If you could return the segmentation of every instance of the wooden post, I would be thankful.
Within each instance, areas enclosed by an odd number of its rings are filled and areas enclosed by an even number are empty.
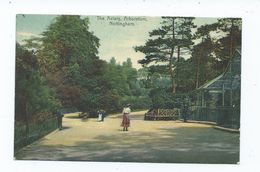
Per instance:
[[[225,104],[225,90],[224,89],[225,87],[223,83],[222,88],[222,105],[224,108]]]
[[[232,71],[232,61],[230,61],[230,83],[231,81],[230,86],[230,104],[233,109],[233,94],[232,96],[233,92],[232,81],[233,80]]]
[[[201,94],[201,98],[202,102],[201,103],[202,107],[204,107],[204,91],[202,91]]]
[[[233,81],[232,70],[232,60],[230,63],[230,83],[231,81],[230,85],[231,83],[230,90],[230,98],[231,112],[231,125],[233,129],[234,126],[234,111],[233,107],[234,109],[233,104],[233,89],[232,85]]]

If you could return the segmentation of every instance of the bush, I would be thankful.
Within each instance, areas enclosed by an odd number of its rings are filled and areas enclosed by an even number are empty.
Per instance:
[[[143,96],[135,97],[137,96],[126,96],[124,97],[123,97],[120,103],[121,107],[123,107],[127,104],[129,103],[131,104],[131,108],[136,110],[145,109],[149,109],[151,105],[151,99],[150,101],[149,97]]]
[[[186,96],[185,94],[172,94],[172,93],[160,88],[155,88],[157,89],[152,89],[149,94],[149,98],[150,97],[152,102],[151,103],[151,108],[155,109],[159,108],[162,109],[166,109],[181,108],[183,103],[183,101]]]

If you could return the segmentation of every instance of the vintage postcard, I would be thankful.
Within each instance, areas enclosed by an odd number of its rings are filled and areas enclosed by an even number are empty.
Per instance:
[[[241,77],[241,42],[242,18],[207,18],[175,16],[114,16],[58,15],[16,14],[16,36],[15,99],[15,115],[14,158],[18,160],[90,161],[105,162],[182,163],[229,164],[236,164],[240,162],[240,99]]]

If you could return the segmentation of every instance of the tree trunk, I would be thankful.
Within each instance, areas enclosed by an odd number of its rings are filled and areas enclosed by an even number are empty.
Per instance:
[[[198,57],[197,65],[196,74],[196,90],[199,86],[199,75],[200,61],[200,57]]]
[[[172,86],[172,93],[176,93],[176,85],[174,75],[172,68],[172,64],[173,56],[175,47],[173,44],[172,46],[169,60],[169,70],[171,78],[172,84],[171,82]],[[175,30],[174,26],[175,28],[175,22],[174,24],[175,18],[172,18],[172,43],[174,43],[175,39]]]
[[[29,110],[28,109],[29,107],[27,101],[25,104],[25,115],[24,113],[25,117],[25,121],[26,129],[26,133],[25,138],[26,136],[26,142],[30,141],[29,140],[29,119],[28,114],[29,116]]]
[[[169,71],[171,78],[172,89],[172,93],[175,93],[176,92],[176,88],[174,87],[176,87],[175,80],[172,68],[172,58],[170,58],[169,67]]]
[[[230,37],[230,60],[232,58],[233,52],[233,33],[234,21],[235,20],[231,19],[231,24]]]
[[[176,88],[178,86],[179,82],[179,68],[180,54],[180,50],[181,46],[178,46],[177,49],[177,58],[176,71]]]

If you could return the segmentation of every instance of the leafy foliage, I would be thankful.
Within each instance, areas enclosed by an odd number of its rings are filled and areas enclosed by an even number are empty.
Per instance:
[[[38,62],[36,56],[31,52],[27,50],[17,43],[16,46],[16,87],[15,94],[16,92],[15,103],[15,116],[17,120],[23,121],[27,121],[34,118],[33,116],[40,115],[52,115],[60,105],[60,102],[53,95],[53,91],[49,89],[44,79],[40,74]]]
[[[58,107],[69,109],[75,109],[81,111],[94,112],[101,109],[111,112],[115,112],[120,110],[124,104],[131,103],[133,108],[140,109],[146,108],[152,103],[152,107],[164,107],[170,108],[179,106],[177,99],[179,100],[178,96],[194,90],[206,82],[212,79],[224,71],[236,47],[241,45],[241,19],[233,18],[219,19],[216,23],[201,26],[197,29],[193,22],[194,18],[188,17],[163,17],[162,25],[158,28],[153,30],[149,33],[150,37],[143,46],[138,46],[133,49],[144,54],[144,58],[138,62],[144,66],[140,70],[133,69],[130,57],[120,65],[116,62],[115,58],[111,58],[110,62],[106,62],[98,58],[99,39],[93,33],[89,31],[89,22],[88,18],[79,16],[59,16],[48,26],[46,31],[42,33],[40,37],[29,39],[24,47],[17,45],[16,70],[16,114],[35,114],[43,112],[53,113]],[[176,93],[175,98],[172,93]],[[196,30],[195,35],[193,31]]]
[[[224,18],[213,24],[203,25],[196,29],[192,21],[194,18],[163,17],[164,19],[161,28],[154,30],[150,32],[150,39],[142,46],[135,47],[135,50],[144,53],[144,58],[138,62],[143,65],[145,70],[142,73],[142,81],[146,87],[151,89],[149,96],[152,100],[152,106],[155,107],[171,107],[165,104],[168,100],[174,99],[172,92],[178,95],[190,93],[200,86],[221,74],[226,69],[235,49],[241,46],[241,19],[235,18]],[[193,28],[196,31],[193,36],[191,31]],[[163,79],[167,79],[172,82],[163,82]],[[190,54],[190,58],[187,58],[186,54]],[[161,84],[156,84],[157,81]],[[173,102],[169,104],[176,104]]]
[[[84,18],[79,16],[59,16],[48,26],[46,31],[42,33],[41,37],[27,40],[26,48],[33,50],[35,59],[37,59],[37,65],[39,72],[39,76],[46,79],[46,84],[50,90],[53,90],[53,95],[60,101],[62,108],[71,111],[72,109],[86,112],[90,112],[90,114],[95,115],[98,109],[102,109],[111,112],[121,111],[122,107],[127,103],[132,103],[134,108],[136,107],[142,109],[147,107],[146,101],[143,99],[147,99],[147,91],[137,79],[137,71],[132,66],[131,58],[129,58],[121,65],[117,64],[115,58],[112,58],[110,63],[100,60],[98,56],[97,56],[99,44],[99,40],[93,33],[88,31],[89,22],[88,18]],[[27,60],[31,63],[35,62],[31,59]],[[16,64],[20,67],[20,62]]]
[[[194,18],[186,17],[163,17],[163,21],[161,27],[150,32],[150,38],[143,46],[139,46],[135,47],[135,50],[144,53],[145,55],[144,59],[143,59],[138,62],[144,66],[154,63],[161,63],[155,67],[151,65],[152,70],[156,69],[160,69],[160,65],[166,67],[168,73],[171,80],[171,88],[173,93],[177,92],[176,91],[177,82],[179,73],[179,69],[178,64],[180,60],[181,51],[186,54],[188,49],[189,50],[191,45],[193,44],[192,40],[192,36],[191,29],[196,27],[193,23]],[[159,70],[156,72],[165,72],[165,70]]]

